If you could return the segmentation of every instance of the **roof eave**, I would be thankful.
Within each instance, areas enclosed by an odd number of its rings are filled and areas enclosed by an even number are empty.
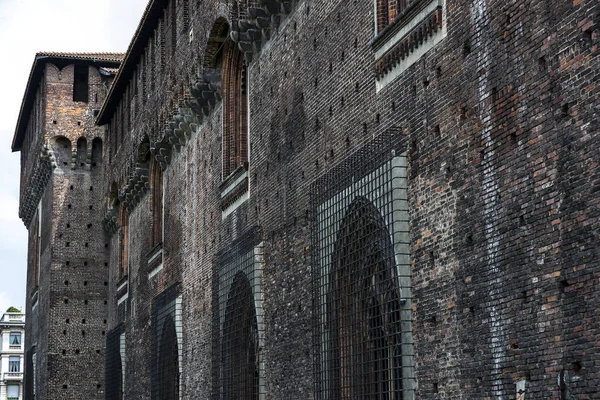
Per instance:
[[[73,63],[78,62],[83,62],[91,64],[100,64],[104,66],[112,66],[119,67],[122,62],[115,60],[106,60],[90,58],[60,57],[42,55],[36,54],[30,73],[22,101],[20,110],[11,146],[12,152],[16,152],[21,150],[27,123],[29,118],[30,106],[27,99],[34,97],[39,84],[39,79],[34,79],[37,68],[41,68],[41,65],[48,62],[65,61]]]
[[[147,41],[149,36],[148,31],[153,32],[155,28],[159,18],[156,13],[163,10],[168,3],[164,0],[150,0],[127,51],[124,59],[104,102],[96,119],[96,124],[100,126],[105,125],[110,122],[117,104],[127,84],[126,80],[129,76],[131,70],[133,71],[139,60],[139,58],[146,46],[144,39]]]

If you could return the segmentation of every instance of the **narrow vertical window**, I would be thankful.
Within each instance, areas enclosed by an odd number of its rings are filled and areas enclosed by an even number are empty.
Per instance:
[[[89,90],[89,67],[86,65],[75,65],[74,70],[73,100],[73,101],[78,102],[88,102]]]
[[[39,286],[40,264],[40,244],[41,234],[40,230],[41,226],[41,204],[38,208],[33,220],[34,220],[32,243],[31,251],[32,279],[32,291],[35,292]]]
[[[119,224],[121,227],[119,235],[119,274],[119,278],[123,278],[127,274],[128,256],[128,225],[129,215],[127,209],[121,204],[119,211]]]
[[[150,166],[150,181],[152,217],[152,243],[154,247],[163,242],[163,173],[158,162],[156,161],[154,157],[151,157]]]
[[[77,167],[83,167],[86,165],[87,161],[87,139],[84,137],[80,137],[77,141]]]
[[[225,179],[239,167],[244,165],[248,162],[247,115],[247,80],[246,67],[243,55],[235,43],[229,40],[225,44],[222,59],[222,82],[223,104],[223,178]]]
[[[103,146],[102,139],[98,138],[94,138],[92,142],[92,153],[91,155],[92,167],[96,167],[102,163],[103,151],[102,144]]]

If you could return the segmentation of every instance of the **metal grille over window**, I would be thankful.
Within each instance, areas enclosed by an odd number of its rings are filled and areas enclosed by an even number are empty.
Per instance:
[[[123,379],[124,373],[124,341],[120,340],[124,333],[124,325],[122,324],[107,333],[106,356],[105,360],[106,364],[105,373],[105,400],[122,400],[124,397],[124,383]]]
[[[214,377],[215,399],[228,400],[252,400],[265,398],[263,354],[264,340],[264,331],[262,301],[262,278],[263,258],[262,245],[258,245],[257,234],[248,234],[228,251],[221,254],[215,263],[218,280],[215,284],[215,328],[213,345],[214,363],[218,367]]]
[[[180,388],[182,339],[182,323],[180,285],[178,284],[167,289],[153,300],[152,307],[152,355],[151,359],[152,371],[152,379],[151,400],[179,400],[181,392]]]
[[[351,399],[412,400],[414,396],[414,369],[412,333],[409,228],[407,193],[407,168],[402,133],[396,130],[391,130],[368,144],[314,184],[311,197],[315,216],[313,230],[315,309],[315,344],[316,398],[326,400]]]

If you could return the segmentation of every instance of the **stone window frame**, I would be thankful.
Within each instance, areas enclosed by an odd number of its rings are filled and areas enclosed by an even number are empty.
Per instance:
[[[21,386],[18,384],[7,384],[6,387],[6,395],[7,395],[6,399],[9,400],[17,400],[20,398],[21,394]],[[12,390],[8,389],[10,388],[15,388],[16,386],[17,397],[14,396],[14,393],[10,393],[11,391],[14,392],[14,389]]]
[[[8,372],[11,373],[20,373],[22,372],[21,363],[21,357],[19,356],[9,356],[9,363]]]
[[[447,36],[447,0],[374,0],[374,27],[375,36],[371,42],[375,55],[376,92],[378,92],[400,76],[407,69],[438,44]],[[390,12],[383,13],[382,7],[391,8],[390,4],[402,4],[403,8],[393,11],[393,17],[389,16]]]
[[[315,398],[321,400],[329,398],[336,390],[351,391],[354,386],[345,384],[360,376],[340,379],[331,373],[337,369],[334,351],[340,343],[335,341],[333,327],[330,323],[330,316],[340,315],[337,303],[331,302],[332,274],[335,270],[336,250],[342,225],[352,207],[358,199],[367,200],[383,220],[389,235],[396,274],[396,292],[400,300],[400,330],[395,334],[400,334],[400,341],[393,342],[401,348],[401,375],[388,376],[388,389],[392,379],[402,379],[401,395],[403,400],[414,400],[416,390],[412,309],[412,286],[410,252],[410,222],[409,215],[407,154],[403,151],[404,141],[399,128],[391,128],[389,132],[367,144],[314,183],[311,190],[311,202],[314,215],[313,234],[313,278],[315,325],[314,335],[315,367]]]
[[[20,348],[22,344],[22,332],[10,332],[9,335],[9,346],[17,346]],[[15,338],[18,337],[18,343],[13,343],[13,338]]]

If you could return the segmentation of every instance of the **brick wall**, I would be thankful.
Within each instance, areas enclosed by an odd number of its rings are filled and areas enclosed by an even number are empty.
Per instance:
[[[73,102],[73,64],[60,69],[48,63],[40,92],[44,97],[36,101],[44,104],[45,126],[27,132],[25,143],[32,143],[25,152],[26,158],[22,166],[23,188],[33,185],[27,173],[31,159],[38,160],[44,143],[65,154],[59,161],[43,191],[41,202],[40,277],[38,290],[34,290],[33,269],[28,270],[27,314],[32,317],[27,323],[27,350],[36,345],[38,398],[82,399],[104,398],[104,351],[107,322],[108,261],[107,256],[108,247],[102,222],[102,198],[99,194],[101,188],[102,164],[92,165],[92,143],[94,138],[104,139],[102,129],[95,126],[93,110],[100,108],[111,78],[100,75],[98,68],[89,67],[89,103]],[[30,228],[28,265],[33,266],[33,221]],[[71,151],[63,146],[53,146],[55,137],[64,137],[64,143],[70,143]]]
[[[147,395],[147,373],[132,373],[149,364],[148,349],[135,345],[148,341],[151,298],[178,282],[183,282],[183,398],[209,398],[211,391],[214,256],[256,226],[264,242],[265,386],[270,398],[312,398],[314,385],[311,274],[310,185],[369,139],[391,129],[403,132],[408,156],[416,384],[416,398],[458,398],[515,397],[517,382],[526,381],[526,398],[562,398],[557,376],[568,370],[567,389],[580,398],[594,398],[598,379],[594,358],[600,326],[596,323],[598,264],[595,247],[597,218],[595,186],[598,176],[595,154],[599,31],[599,6],[591,0],[556,4],[542,1],[447,1],[447,38],[377,93],[375,75],[373,3],[366,1],[300,1],[249,65],[250,199],[223,221],[220,211],[223,120],[219,102],[180,152],[175,150],[165,173],[164,269],[149,280],[148,255],[151,251],[150,198],[146,193],[129,219],[131,293],[123,315],[128,339],[128,398]],[[183,103],[183,91],[197,79],[214,20],[235,14],[225,2],[191,2],[190,32],[179,32],[173,53],[169,13],[152,43],[165,43],[165,63],[142,62],[138,72],[157,87],[149,96],[126,97],[110,122],[111,164],[104,175],[103,192],[106,196],[113,181],[123,188],[134,171],[138,146],[147,134],[152,146],[162,139],[165,124]],[[161,52],[154,47],[149,60],[159,60]],[[177,26],[183,26],[183,12],[179,9]],[[123,120],[130,120],[130,128],[123,131]]]

